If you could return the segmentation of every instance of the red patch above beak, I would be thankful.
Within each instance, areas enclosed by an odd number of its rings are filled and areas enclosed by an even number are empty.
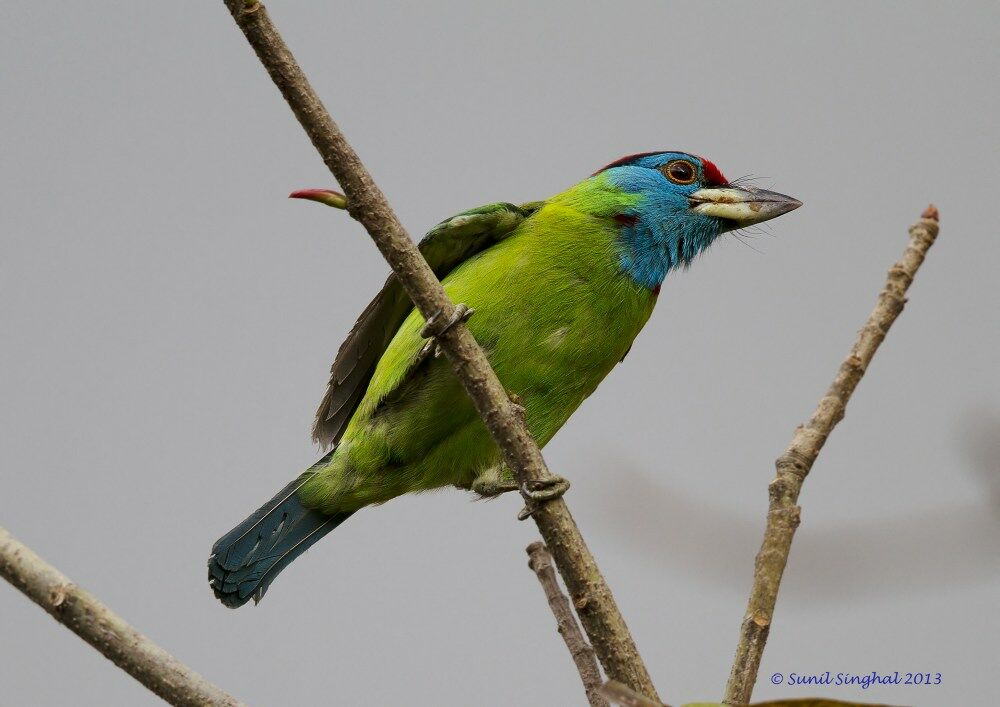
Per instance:
[[[702,157],[703,171],[706,183],[710,186],[725,186],[729,183],[717,166],[712,162]]]

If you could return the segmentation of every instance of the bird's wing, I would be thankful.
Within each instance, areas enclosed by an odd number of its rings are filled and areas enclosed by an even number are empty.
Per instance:
[[[412,308],[412,303],[395,276],[390,275],[382,289],[361,314],[341,347],[333,364],[327,390],[318,409],[313,428],[313,439],[325,447],[336,443],[343,433],[366,389],[378,362],[398,329]],[[517,206],[509,203],[495,203],[464,212],[442,222],[429,231],[418,247],[437,277],[442,279],[461,263],[505,238],[523,221],[540,208],[542,201]]]

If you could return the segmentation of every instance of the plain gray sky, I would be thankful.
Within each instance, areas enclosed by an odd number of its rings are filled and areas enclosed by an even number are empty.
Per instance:
[[[770,685],[770,673],[940,671],[939,687],[828,688],[827,696],[912,705],[995,705],[996,640],[1000,626],[1000,410],[997,200],[998,3],[446,3],[272,3],[271,14],[319,92],[415,236],[451,213],[494,200],[531,201],[557,192],[623,153],[671,147],[704,154],[731,177],[747,174],[806,203],[748,243],[724,238],[688,272],[670,276],[654,316],[628,357],[545,450],[550,467],[574,480],[568,502],[615,593],[663,697],[673,704],[720,698],[735,646],[776,458],[823,393],[906,242],[906,229],[930,200],[942,209],[942,233],[911,291],[910,300],[804,487],[803,515],[761,671],[757,699],[812,695],[815,689]],[[536,528],[514,520],[518,498],[475,504],[457,490],[410,497],[358,514],[282,574],[260,606],[226,611],[207,587],[205,561],[211,543],[318,456],[307,433],[334,351],[388,269],[359,226],[337,212],[284,198],[294,188],[332,185],[329,175],[220,2],[5,2],[0,10],[0,333],[1,524],[181,659],[251,704],[547,705],[583,703],[579,682],[523,553]],[[0,586],[0,702],[4,705],[154,705],[155,698],[9,587]]]

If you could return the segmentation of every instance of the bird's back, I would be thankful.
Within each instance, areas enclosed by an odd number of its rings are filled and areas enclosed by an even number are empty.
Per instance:
[[[443,284],[451,299],[476,309],[467,325],[484,349],[502,384],[524,404],[529,428],[541,444],[545,444],[624,355],[649,316],[657,297],[622,273],[617,261],[616,224],[555,200],[545,205],[522,223],[511,236],[466,261],[449,274]],[[304,499],[328,512],[351,510],[405,493],[454,484],[467,486],[482,469],[499,463],[499,452],[444,358],[422,355],[427,341],[419,335],[424,320],[415,309],[405,320],[385,352],[329,466],[302,489]]]

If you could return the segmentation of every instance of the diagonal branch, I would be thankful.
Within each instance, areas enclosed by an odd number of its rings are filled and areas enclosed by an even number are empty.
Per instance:
[[[892,324],[903,310],[906,292],[938,233],[938,210],[932,205],[923,212],[921,219],[909,229],[910,240],[902,258],[889,270],[887,282],[872,312],[826,394],[820,401],[810,420],[796,429],[789,447],[776,461],[777,476],[769,485],[769,509],[763,542],[756,560],[752,588],[730,677],[723,702],[730,705],[747,705],[751,696],[771,623],[781,579],[788,558],[793,537],[800,520],[800,509],[796,504],[802,485],[832,430],[844,416],[847,403]]]
[[[153,692],[170,704],[180,707],[242,707],[242,703],[181,663],[128,624],[92,595],[77,585],[0,527],[0,575],[56,619]]]
[[[655,689],[611,593],[563,499],[557,498],[535,505],[528,492],[552,480],[539,449],[469,330],[460,322],[441,331],[436,338],[522,488],[525,499],[573,599],[584,628],[608,676],[648,696],[656,697]],[[348,213],[363,225],[425,320],[451,321],[456,309],[361,161],[319,99],[271,21],[263,5],[253,0],[224,0],[228,9],[346,195]]]
[[[543,543],[534,541],[526,549],[529,556],[529,567],[536,575],[542,587],[557,622],[557,629],[570,652],[582,680],[591,707],[609,707],[609,703],[599,692],[602,685],[602,679],[593,648],[586,642],[574,615],[569,600],[561,590],[553,567],[551,555]]]

